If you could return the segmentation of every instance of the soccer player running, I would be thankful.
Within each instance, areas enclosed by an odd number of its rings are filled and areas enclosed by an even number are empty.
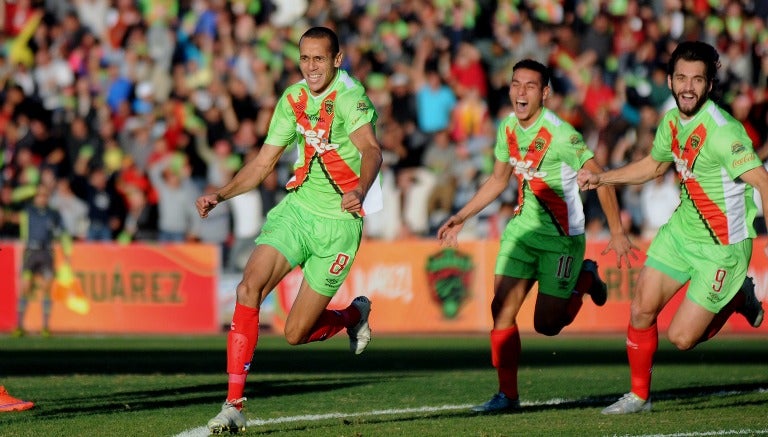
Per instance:
[[[472,409],[477,412],[496,412],[520,408],[517,380],[521,343],[516,317],[526,297],[537,281],[539,290],[534,311],[534,326],[537,332],[550,336],[556,335],[573,321],[581,307],[583,295],[588,294],[596,305],[603,306],[607,298],[606,286],[598,276],[596,262],[584,259],[585,247],[585,217],[576,178],[578,169],[585,167],[596,173],[602,171],[579,132],[543,105],[550,92],[550,73],[545,65],[526,58],[514,66],[509,95],[514,110],[499,126],[495,149],[496,158],[492,174],[468,203],[440,227],[437,235],[444,246],[455,246],[463,224],[489,204],[506,189],[513,175],[517,178],[519,195],[515,214],[504,230],[495,266],[494,297],[491,305],[493,328],[490,333],[492,365],[497,369],[499,390],[489,401]],[[598,190],[599,200],[608,220],[611,237],[605,252],[615,250],[619,267],[625,262],[629,266],[634,247],[622,229],[616,196],[612,186]]]
[[[342,55],[337,35],[328,28],[314,27],[303,33],[299,43],[299,66],[304,80],[287,87],[277,103],[264,144],[255,159],[249,162],[225,185],[216,192],[199,197],[195,203],[203,219],[219,203],[257,187],[275,167],[286,147],[296,143],[299,151],[294,177],[287,184],[289,194],[270,211],[236,290],[236,303],[227,342],[228,394],[220,413],[207,423],[212,433],[245,430],[246,421],[242,411],[244,387],[258,339],[259,309],[264,299],[295,266],[302,266],[304,278],[287,317],[284,335],[291,346],[325,340],[346,328],[352,352],[361,354],[370,340],[371,332],[368,322],[371,303],[365,296],[356,297],[346,309],[338,311],[326,310],[327,306],[350,271],[361,240],[364,215],[377,211],[382,207],[381,191],[377,179],[383,157],[374,130],[377,114],[362,85],[340,68]]]
[[[59,240],[62,250],[68,264],[72,251],[72,241],[71,237],[64,228],[61,214],[49,206],[50,188],[40,183],[31,201],[21,212],[19,217],[20,229],[20,238],[24,245],[24,253],[21,283],[22,292],[17,305],[17,328],[13,331],[12,336],[19,337],[26,335],[23,323],[29,299],[33,297],[36,290],[41,291],[42,325],[40,334],[44,337],[50,336],[49,321],[52,309],[51,293],[55,274],[54,243]]]
[[[689,287],[667,330],[668,339],[680,350],[688,350],[715,335],[734,312],[742,314],[752,326],[758,327],[762,321],[763,310],[755,295],[753,281],[746,275],[752,252],[752,240],[756,235],[753,225],[756,209],[753,199],[753,186],[761,193],[764,208],[768,207],[768,174],[760,162],[742,125],[709,98],[716,80],[720,57],[713,47],[703,42],[687,41],[679,44],[671,55],[668,66],[668,83],[677,105],[664,115],[655,136],[650,154],[641,160],[601,174],[582,169],[577,176],[582,190],[618,184],[641,184],[663,174],[673,163],[681,181],[680,205],[652,241],[635,287],[626,341],[631,377],[631,391],[603,410],[602,414],[625,414],[651,411],[650,390],[652,364],[658,344],[657,316],[674,295],[688,282]]]

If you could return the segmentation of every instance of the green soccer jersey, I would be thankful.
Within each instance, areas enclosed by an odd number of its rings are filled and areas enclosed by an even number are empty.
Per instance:
[[[545,107],[534,124],[525,129],[520,126],[517,117],[513,114],[504,119],[498,129],[495,150],[496,159],[502,162],[509,162],[514,168],[514,173],[518,181],[518,205],[509,226],[523,227],[539,234],[571,236],[584,234],[585,218],[578,185],[576,179],[577,172],[593,155],[584,142],[580,133]]]
[[[358,186],[362,155],[349,138],[349,134],[368,123],[376,124],[377,114],[362,85],[343,70],[339,70],[336,77],[325,93],[319,96],[312,96],[304,80],[288,87],[278,101],[270,123],[266,144],[285,147],[297,144],[298,157],[294,167],[295,174],[287,184],[290,200],[320,216],[341,219],[352,219],[361,216],[341,211],[341,195]],[[367,194],[363,207],[363,215],[375,212],[383,207],[380,186],[377,179]]]
[[[756,235],[753,224],[757,209],[754,203],[752,187],[738,179],[742,173],[762,165],[742,124],[711,101],[707,101],[693,119],[683,122],[676,107],[665,114],[656,133],[651,154],[654,159],[660,162],[673,162],[681,182],[680,204],[668,223],[688,241],[719,244],[733,244]]]

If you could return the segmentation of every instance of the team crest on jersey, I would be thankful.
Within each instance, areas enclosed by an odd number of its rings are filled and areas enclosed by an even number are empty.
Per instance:
[[[359,100],[357,104],[357,111],[365,113],[367,113],[370,108],[367,102],[363,100]]]
[[[738,142],[731,145],[731,152],[734,156],[735,155],[739,154],[745,151],[746,147],[742,144]]]
[[[534,146],[536,150],[537,151],[541,151],[544,147],[546,143],[546,140],[542,138],[538,137],[534,140]]]
[[[324,103],[324,108],[325,112],[329,115],[332,115],[333,113],[334,108],[334,104],[333,100],[326,100]]]
[[[693,149],[695,150],[699,148],[701,144],[701,137],[695,134],[690,137],[690,142]]]

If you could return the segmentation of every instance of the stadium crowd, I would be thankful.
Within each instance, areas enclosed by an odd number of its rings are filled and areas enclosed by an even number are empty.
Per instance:
[[[295,157],[291,153],[258,191],[231,199],[201,221],[193,206],[197,195],[223,185],[244,163],[255,156],[265,135],[278,92],[299,79],[297,38],[310,26],[325,25],[338,31],[345,57],[342,67],[364,82],[379,114],[377,135],[384,151],[383,182],[386,210],[366,218],[365,237],[387,240],[430,236],[457,207],[466,203],[492,167],[497,123],[510,112],[508,89],[513,63],[524,58],[536,59],[552,68],[554,93],[545,104],[581,131],[601,166],[615,167],[648,154],[659,117],[674,104],[666,82],[666,59],[680,40],[699,39],[714,45],[722,55],[717,100],[742,121],[763,160],[768,151],[768,2],[688,0],[381,0],[5,0],[0,15],[0,238],[20,238],[15,214],[33,197],[38,183],[52,188],[51,204],[61,212],[68,231],[80,241],[201,241],[222,245],[227,268],[242,268],[267,211],[281,199]],[[638,236],[652,236],[677,205],[679,189],[673,172],[643,186],[622,188],[619,194],[625,226]],[[513,210],[518,190],[513,185],[464,229],[467,237],[496,238]],[[589,238],[605,238],[607,226],[593,190],[584,194]]]

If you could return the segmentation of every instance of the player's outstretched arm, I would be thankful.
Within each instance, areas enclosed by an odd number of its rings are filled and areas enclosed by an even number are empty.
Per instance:
[[[577,175],[577,181],[581,190],[588,190],[597,188],[604,185],[633,185],[642,184],[664,174],[671,164],[671,162],[661,162],[657,161],[649,154],[640,160],[633,162],[622,167],[604,172],[595,172],[587,168],[580,169]]]
[[[507,188],[512,172],[512,166],[507,163],[501,162],[497,160],[494,165],[493,171],[491,175],[481,186],[476,193],[465,206],[452,216],[438,229],[437,236],[443,246],[453,247],[457,245],[457,238],[459,233],[463,227],[464,222],[479,212],[499,196]]]
[[[608,222],[611,237],[607,247],[603,250],[602,254],[606,254],[611,251],[615,252],[617,259],[617,267],[621,268],[625,263],[627,267],[631,267],[631,257],[637,260],[639,256],[632,250],[639,250],[631,241],[624,230],[620,217],[620,210],[616,194],[614,187],[602,185],[597,188],[598,199]],[[583,169],[595,175],[601,174],[602,170],[593,158],[584,163]]]
[[[195,205],[201,218],[205,218],[208,214],[218,203],[258,187],[261,183],[274,169],[285,148],[268,144],[264,144],[255,159],[248,162],[244,167],[239,170],[229,182],[214,193],[205,194],[197,198]]]

